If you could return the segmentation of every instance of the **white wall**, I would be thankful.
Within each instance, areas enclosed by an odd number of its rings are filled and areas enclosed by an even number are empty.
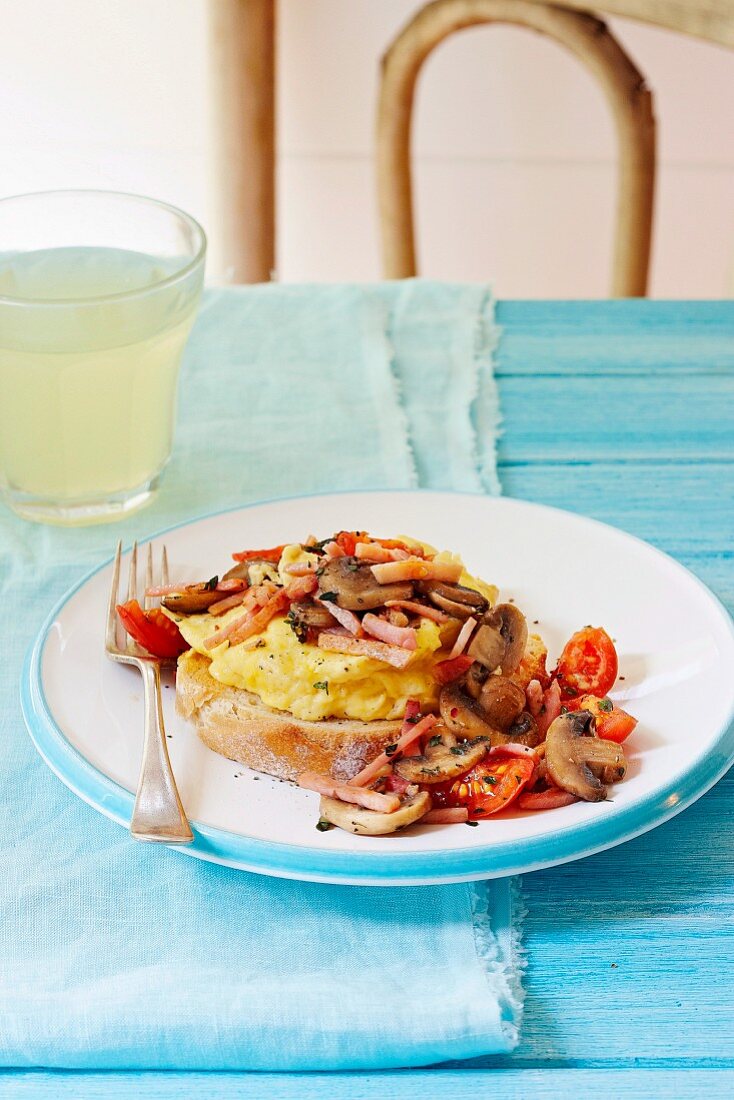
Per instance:
[[[572,58],[550,43],[526,31],[494,26],[464,32],[439,48],[428,62],[419,89],[416,123],[416,169],[420,255],[423,274],[460,279],[490,279],[501,296],[603,296],[608,286],[614,194],[614,133],[600,92]],[[0,0],[0,195],[55,187],[96,186],[149,193],[184,206],[206,223],[211,206],[207,162],[206,0]],[[419,5],[411,0],[279,0],[279,274],[285,280],[359,280],[380,277],[371,150],[378,58],[396,31]],[[660,168],[652,292],[659,296],[717,297],[734,291],[734,52],[630,22],[614,21],[614,29],[655,90],[660,139]]]

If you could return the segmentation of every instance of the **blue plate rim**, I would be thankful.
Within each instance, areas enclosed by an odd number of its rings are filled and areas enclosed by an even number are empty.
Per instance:
[[[674,817],[700,798],[725,774],[734,760],[734,707],[718,733],[709,754],[657,792],[646,796],[613,816],[583,825],[584,844],[579,844],[580,827],[573,825],[541,837],[491,843],[477,848],[413,853],[366,853],[324,850],[255,839],[193,822],[194,844],[169,846],[184,854],[252,872],[307,881],[385,886],[451,883],[501,877],[545,868],[587,857],[637,837]],[[43,654],[52,623],[76,592],[112,561],[112,556],[87,572],[58,599],[41,625],[25,656],[20,687],[21,708],[29,734],[44,763],[82,800],[125,828],[129,826],[135,796],[99,771],[71,745],[56,722],[45,697],[41,673]],[[260,500],[213,511],[170,525],[140,540],[140,545],[178,529],[230,513],[294,500],[402,493],[424,496],[467,496],[502,506],[518,503],[580,519],[637,543],[664,559],[693,583],[718,611],[734,642],[734,622],[720,600],[695,574],[663,551],[636,536],[598,520],[549,505],[473,492],[406,488],[400,489],[367,489],[291,495]]]

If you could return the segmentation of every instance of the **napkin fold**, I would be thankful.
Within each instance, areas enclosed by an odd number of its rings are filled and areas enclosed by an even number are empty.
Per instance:
[[[488,289],[411,281],[374,287],[261,287],[208,292],[190,343],[181,379],[181,407],[175,454],[155,505],[114,527],[65,529],[30,526],[4,511],[0,517],[0,591],[3,601],[0,742],[0,1065],[95,1069],[322,1070],[419,1065],[510,1050],[516,1044],[521,1005],[518,895],[509,881],[414,888],[345,887],[277,880],[228,869],[132,841],[125,831],[76,799],[42,763],[23,728],[17,696],[22,656],[49,607],[87,568],[110,554],[112,540],[137,538],[200,513],[261,499],[334,489],[436,487],[496,490],[494,448],[499,413],[490,358],[497,336]]]

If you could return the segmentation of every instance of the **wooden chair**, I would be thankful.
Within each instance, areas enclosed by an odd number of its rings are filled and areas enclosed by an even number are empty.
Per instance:
[[[529,28],[555,39],[584,63],[603,87],[616,123],[619,152],[617,213],[611,296],[644,296],[647,291],[653,211],[655,168],[655,124],[651,96],[644,79],[605,24],[590,12],[584,0],[564,0],[564,6],[543,0],[435,0],[420,10],[397,36],[383,58],[377,124],[377,177],[384,273],[386,278],[402,278],[417,274],[414,234],[410,142],[415,85],[423,63],[438,44],[459,30],[478,24],[505,22]],[[664,26],[726,45],[734,45],[734,0],[601,0],[604,11]]]

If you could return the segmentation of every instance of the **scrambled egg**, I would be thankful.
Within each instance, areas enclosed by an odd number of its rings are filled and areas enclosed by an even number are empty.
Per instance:
[[[446,658],[456,635],[456,628],[443,626],[424,618],[417,631],[417,648],[407,667],[398,669],[368,657],[327,652],[314,645],[300,643],[283,617],[271,620],[263,634],[233,647],[225,643],[211,650],[204,648],[204,640],[212,634],[215,624],[222,626],[243,614],[239,606],[216,618],[206,613],[186,616],[172,615],[185,639],[194,650],[211,658],[210,674],[221,683],[255,693],[270,707],[289,712],[298,719],[347,718],[364,721],[401,718],[408,699],[418,697],[426,707],[437,703],[438,689],[431,672],[435,663]],[[298,545],[286,547],[278,567],[281,580],[287,583],[293,578],[283,571],[285,565],[311,557]],[[493,603],[496,599],[497,589],[463,572],[461,582],[481,592]],[[443,551],[436,560],[459,561],[458,556]]]

